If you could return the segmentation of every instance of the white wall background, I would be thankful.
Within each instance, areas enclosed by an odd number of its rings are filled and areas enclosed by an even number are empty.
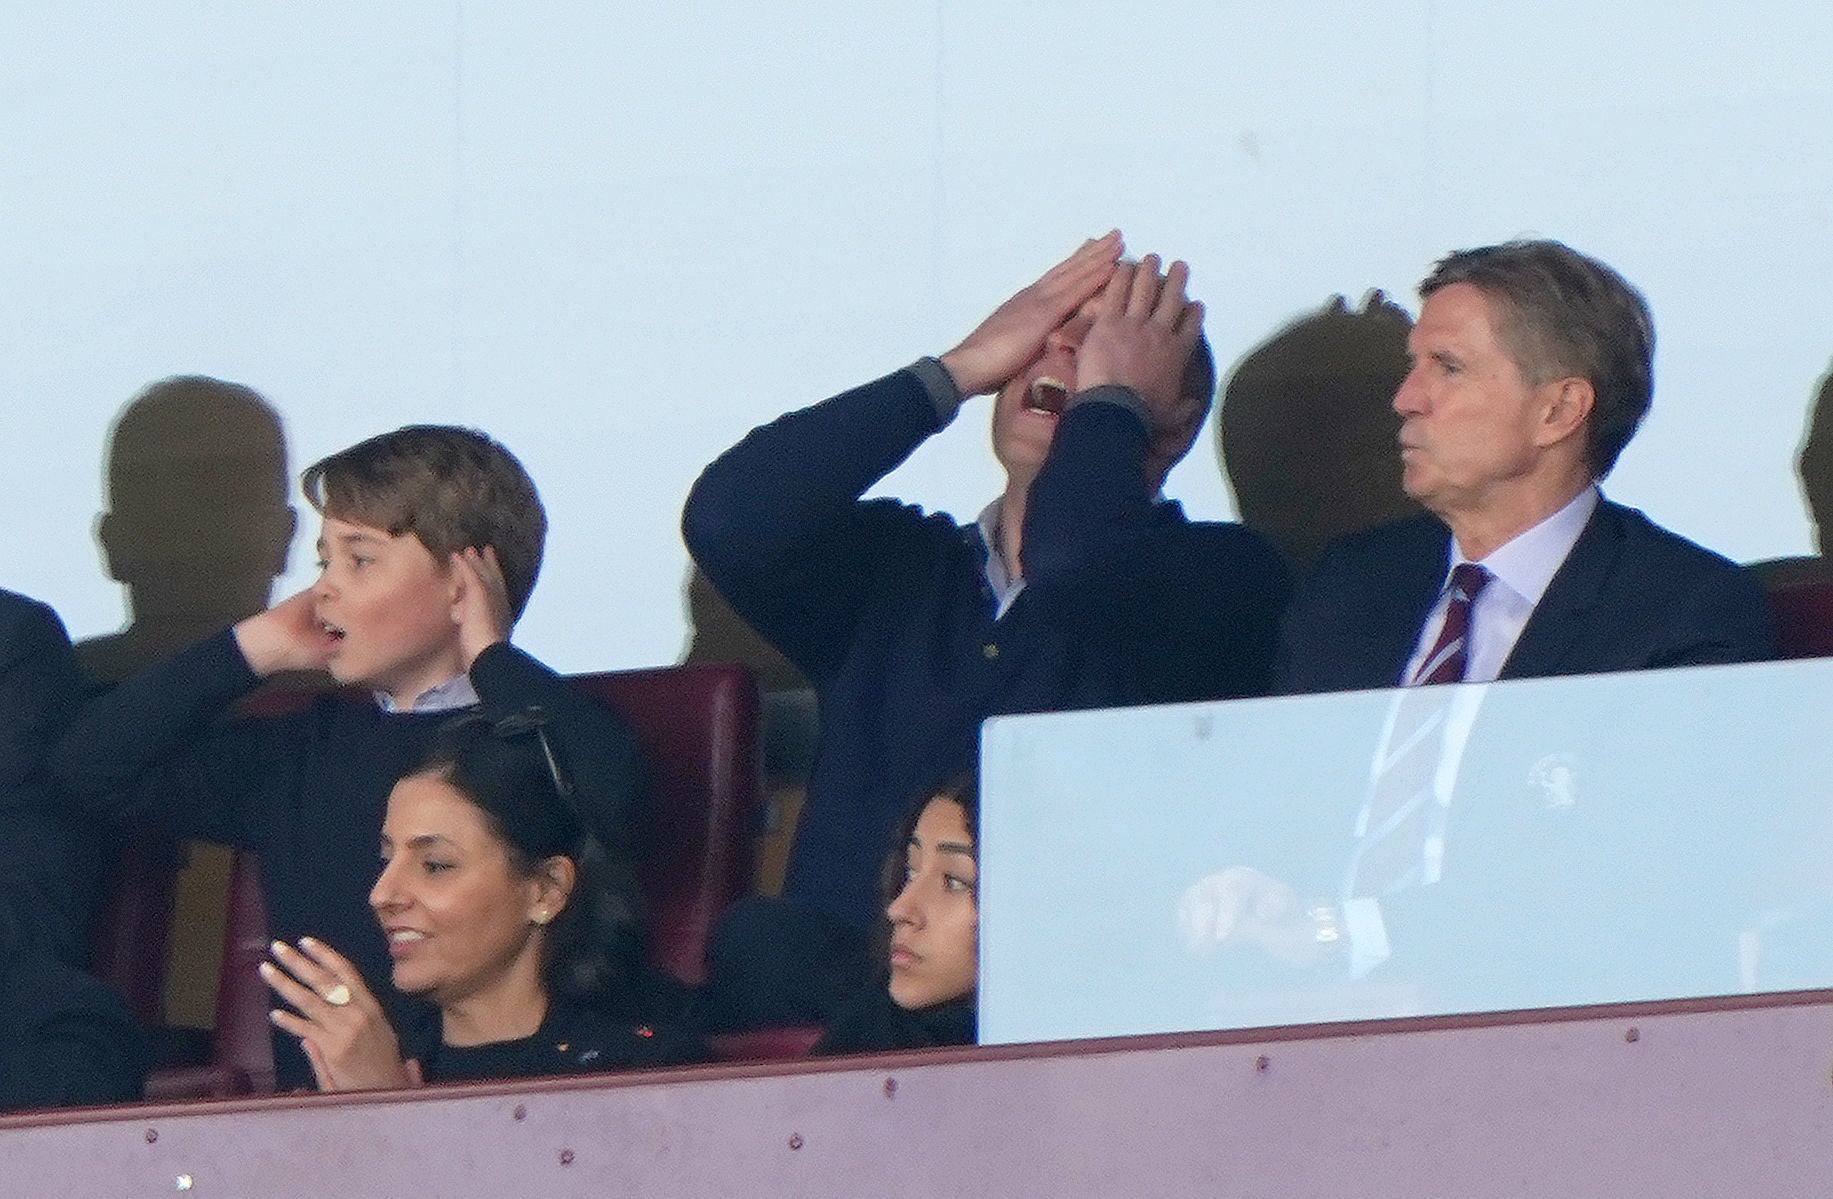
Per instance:
[[[1133,245],[1189,258],[1223,366],[1334,293],[1403,296],[1441,252],[1530,232],[1559,237],[1612,262],[1649,294],[1661,335],[1656,411],[1612,480],[1613,495],[1738,558],[1806,552],[1811,544],[1792,461],[1833,347],[1833,10],[1815,0],[1762,0],[1698,15],[1672,5],[1403,0],[1389,5],[1170,0],[1151,6],[1004,0],[557,3],[551,0],[65,3],[0,11],[0,432],[11,448],[0,481],[0,582],[54,603],[80,638],[124,624],[121,589],[103,576],[92,537],[106,433],[120,406],[154,379],[206,373],[255,386],[283,412],[297,468],[360,437],[415,419],[483,425],[523,456],[543,489],[553,523],[548,566],[520,639],[562,669],[674,661],[686,642],[677,508],[698,467],[755,423],[953,343],[989,308],[1087,235],[1119,224]],[[998,487],[977,408],[885,485],[934,506],[971,513]],[[1198,516],[1232,514],[1210,437],[1171,482]],[[284,587],[310,580],[309,520]]]

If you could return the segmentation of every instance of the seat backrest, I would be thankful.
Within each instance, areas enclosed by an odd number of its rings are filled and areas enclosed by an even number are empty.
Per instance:
[[[163,1024],[165,988],[176,879],[184,861],[180,846],[162,833],[142,826],[127,829],[109,877],[110,888],[98,920],[91,971],[116,989],[143,1027],[154,1028]]]
[[[274,1000],[257,973],[258,965],[269,956],[269,926],[261,884],[258,859],[251,851],[237,851],[228,891],[226,924],[210,1064],[239,1074],[256,1094],[273,1091],[275,1074],[271,1025],[266,1015]]]
[[[1769,595],[1776,631],[1779,656],[1783,658],[1800,658],[1833,656],[1833,580],[1789,584],[1772,588]]]
[[[689,985],[704,983],[706,952],[714,921],[729,904],[751,891],[754,870],[754,846],[761,819],[760,699],[754,677],[741,665],[695,664],[682,666],[574,676],[575,685],[616,711],[633,731],[649,765],[654,814],[639,875],[647,906],[650,964]]]

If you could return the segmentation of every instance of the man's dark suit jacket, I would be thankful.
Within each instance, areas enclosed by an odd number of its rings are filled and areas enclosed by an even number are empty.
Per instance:
[[[49,607],[23,596],[0,589],[0,907],[25,944],[79,968],[88,961],[92,919],[100,897],[102,838],[92,822],[65,812],[45,775],[45,757],[86,695],[87,688],[61,621]]]
[[[1710,970],[1728,985],[1735,980],[1733,947],[1752,855],[1777,844],[1764,812],[1740,803],[1700,811],[1675,781],[1706,768],[1717,743],[1708,730],[1646,727],[1633,711],[1619,721],[1538,715],[1545,701],[1509,688],[1486,697],[1460,763],[1440,882],[1381,900],[1393,957],[1375,976],[1421,982],[1424,1001],[1437,1011],[1496,1006],[1534,1006],[1586,996],[1691,986],[1648,970],[1650,960],[1670,966],[1678,981]],[[1735,564],[1657,526],[1635,510],[1602,501],[1537,606],[1500,674],[1504,680],[1764,659],[1773,649],[1767,603],[1759,587]],[[1420,516],[1343,539],[1326,552],[1285,619],[1278,684],[1288,694],[1397,686],[1447,573],[1450,532],[1436,517]],[[1315,862],[1314,889],[1331,894],[1348,861],[1358,795],[1301,799],[1319,804],[1316,827],[1342,830]],[[1531,784],[1538,764],[1564,760],[1565,750],[1582,762],[1575,803],[1550,802]],[[1630,762],[1667,761],[1674,770],[1654,779]]]
[[[1635,510],[1601,500],[1564,564],[1557,571],[1499,674],[1503,680],[1761,660],[1774,654],[1768,603],[1756,582],[1730,561],[1660,527]],[[1421,515],[1341,539],[1326,550],[1287,613],[1283,627],[1275,688],[1288,694],[1396,687],[1446,578],[1451,532],[1436,516]]]

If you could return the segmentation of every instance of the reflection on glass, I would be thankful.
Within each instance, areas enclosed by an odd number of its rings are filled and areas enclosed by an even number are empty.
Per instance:
[[[1833,743],[1820,726],[1833,709],[1833,661],[1812,661],[998,719],[984,731],[982,1040],[1003,1042],[1541,1007],[1833,985]]]

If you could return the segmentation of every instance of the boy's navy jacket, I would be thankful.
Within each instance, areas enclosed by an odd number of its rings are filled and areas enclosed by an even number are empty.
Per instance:
[[[259,855],[272,935],[290,942],[309,934],[354,961],[399,1030],[420,1005],[393,990],[390,954],[367,898],[379,872],[379,841],[387,795],[396,781],[421,763],[433,734],[453,713],[384,713],[373,703],[338,693],[320,697],[302,712],[271,718],[224,719],[229,707],[259,684],[227,629],[92,700],[73,721],[53,757],[54,772],[75,799],[112,819],[152,821],[175,835],[250,849]],[[548,713],[548,730],[610,854],[632,853],[632,828],[642,811],[644,770],[634,740],[616,715],[568,687],[564,678],[505,642],[480,653],[469,673],[486,713],[502,717],[536,705]],[[291,1036],[275,1038],[281,1086],[309,1085],[311,1075]],[[633,883],[629,901],[640,911]]]

